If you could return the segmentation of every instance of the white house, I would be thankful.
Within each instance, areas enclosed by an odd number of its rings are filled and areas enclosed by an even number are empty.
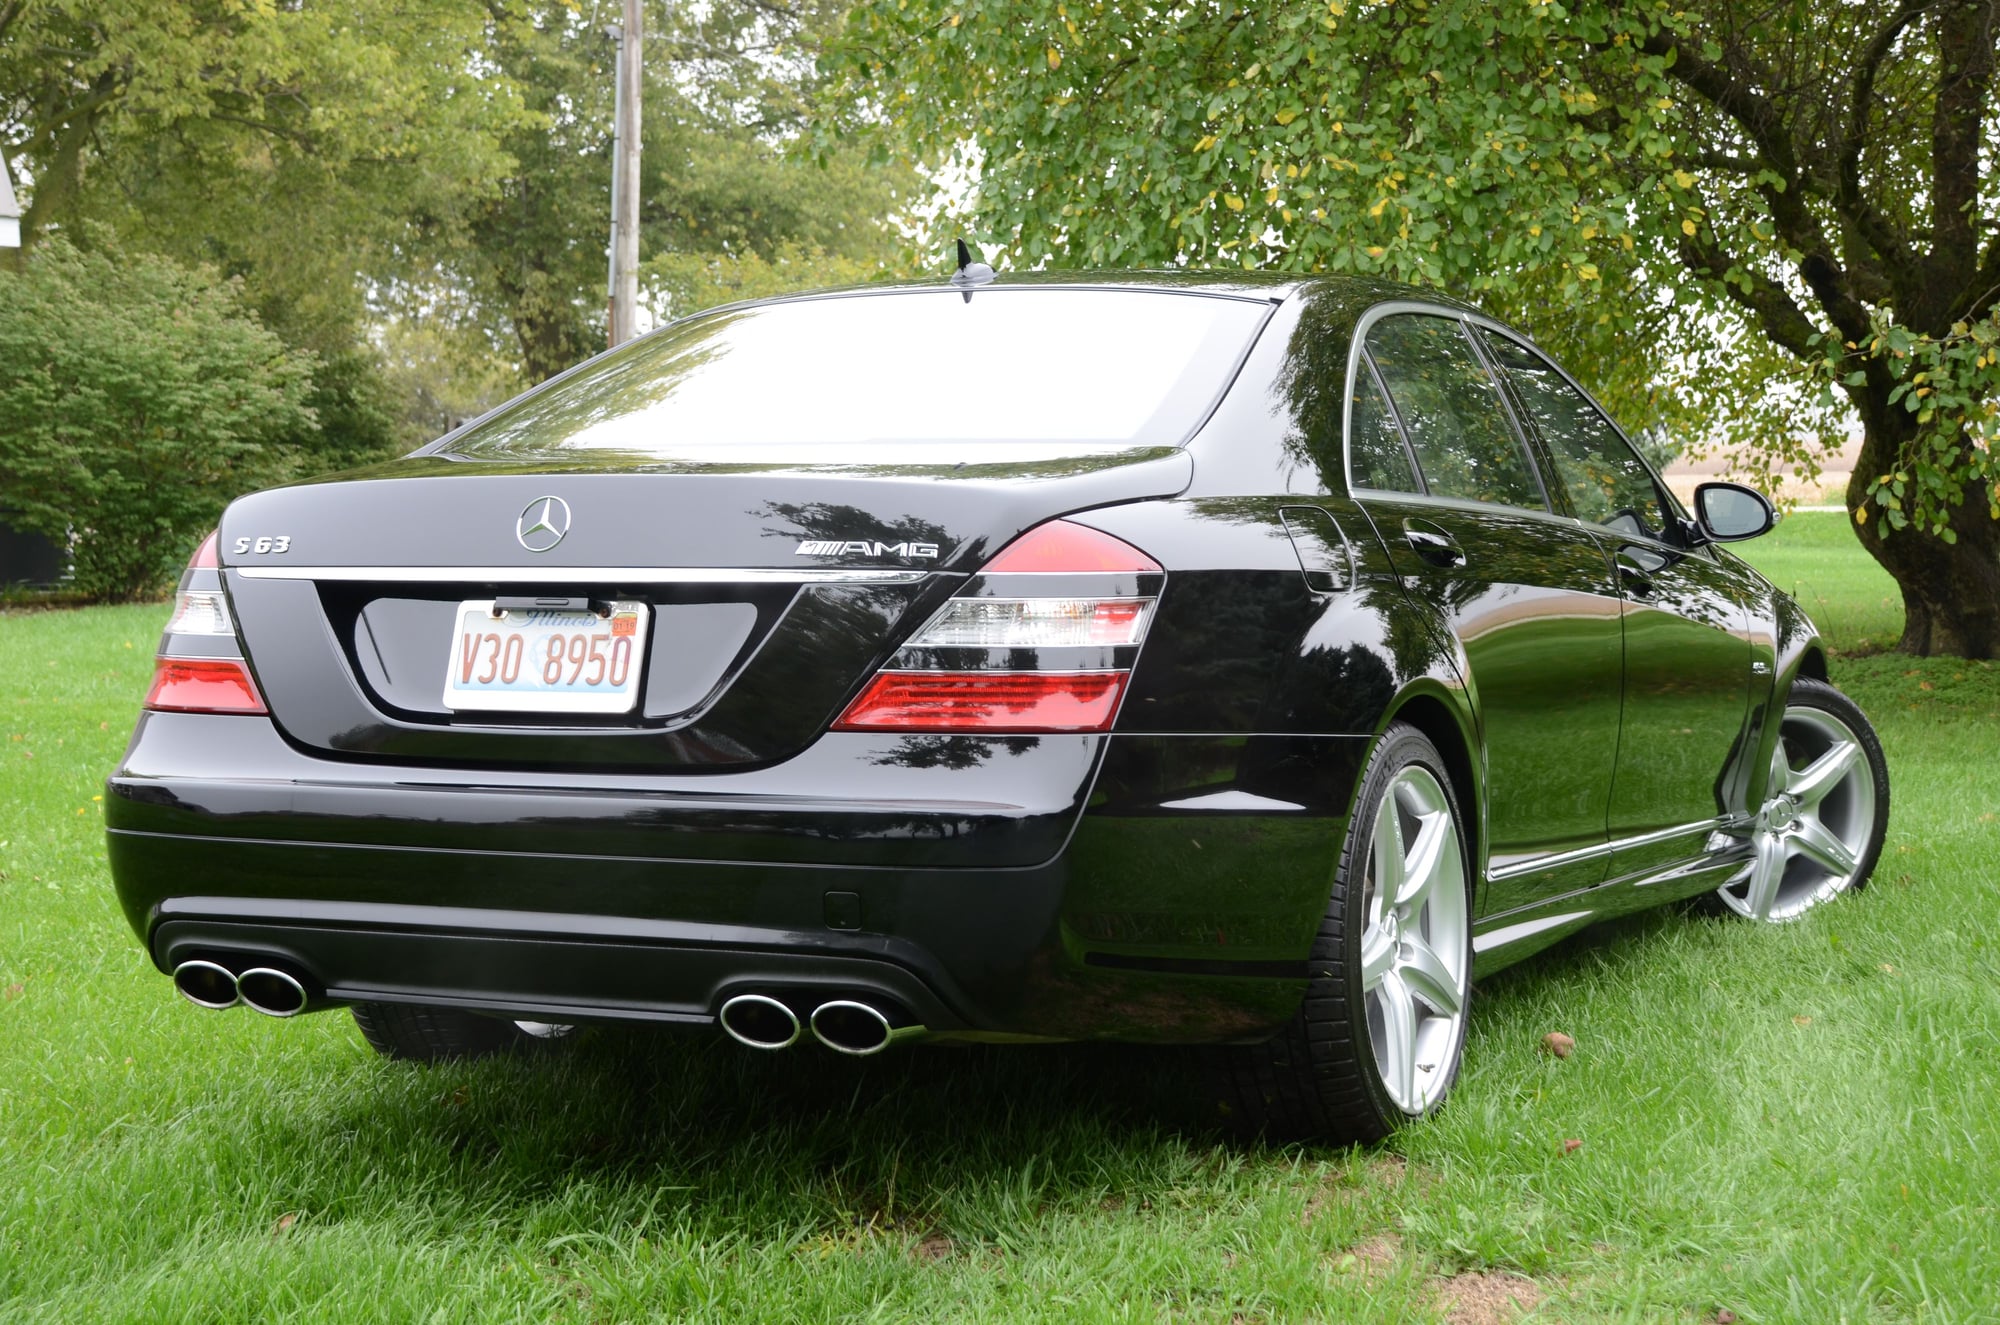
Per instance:
[[[0,157],[0,247],[18,248],[20,244],[20,210],[4,160]]]

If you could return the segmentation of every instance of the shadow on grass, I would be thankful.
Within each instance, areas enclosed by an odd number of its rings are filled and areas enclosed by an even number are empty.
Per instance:
[[[1477,981],[1475,1009],[1541,1000],[1564,984],[1575,984],[1605,970],[1629,965],[1641,960],[1650,943],[1681,938],[1689,928],[1731,922],[1701,914],[1692,903],[1678,903],[1596,923],[1513,965]]]
[[[866,1060],[845,1059],[810,1046],[764,1055],[706,1035],[599,1027],[562,1046],[512,1059],[443,1065],[359,1064],[353,1078],[282,1121],[265,1141],[281,1152],[309,1151],[331,1170],[374,1173],[398,1190],[422,1190],[425,1207],[519,1211],[541,1202],[639,1205],[720,1231],[770,1227],[924,1229],[947,1217],[960,1234],[996,1236],[1011,1210],[1116,1199],[1180,1181],[1168,1175],[1235,1163],[1243,1146],[1228,1142],[1205,1118],[1201,1052],[1124,1046],[913,1048]],[[354,1214],[384,1198],[351,1188],[321,1193],[320,1209],[346,1204]]]
[[[1196,1170],[1208,1175],[1270,1157],[1339,1158],[1343,1149],[1271,1144],[1227,1130],[1206,1089],[1209,1064],[1202,1049],[1119,1045],[910,1047],[869,1059],[842,1058],[809,1044],[767,1055],[707,1034],[599,1026],[566,1043],[511,1059],[429,1066],[353,1061],[353,1076],[283,1122],[279,1144],[422,1184],[446,1204],[501,1208],[587,1189],[655,1200],[733,1229],[773,1219],[789,1227],[924,1227],[948,1211],[961,1232],[973,1212],[1045,1202],[1097,1201],[1174,1187]],[[1475,1017],[1500,1016],[1640,958],[1650,941],[1702,921],[1675,907],[1605,923],[1481,982]]]

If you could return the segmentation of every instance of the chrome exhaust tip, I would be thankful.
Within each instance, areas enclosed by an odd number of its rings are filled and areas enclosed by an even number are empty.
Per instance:
[[[310,1000],[307,991],[298,979],[286,972],[268,967],[258,967],[246,971],[236,978],[236,991],[242,1002],[254,1010],[272,1017],[289,1018],[305,1010]]]
[[[240,1000],[237,977],[228,969],[215,962],[197,959],[182,962],[173,969],[172,979],[178,992],[190,1002],[209,1010],[225,1010],[236,1006]]]
[[[927,1030],[921,1025],[894,1026],[887,1014],[870,1004],[851,1000],[833,1000],[819,1006],[810,1017],[810,1029],[821,1044],[836,1052],[853,1056],[870,1056],[881,1052],[898,1041],[922,1036]]]
[[[799,1040],[802,1029],[798,1016],[785,1003],[764,994],[746,993],[731,997],[720,1008],[718,1019],[724,1031],[734,1040],[749,1047],[769,1051],[783,1050]]]

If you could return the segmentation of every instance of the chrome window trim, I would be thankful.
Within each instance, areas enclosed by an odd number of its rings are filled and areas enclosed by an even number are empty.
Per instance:
[[[636,584],[723,584],[749,582],[803,584],[894,584],[919,582],[935,572],[926,569],[814,568],[791,569],[679,567],[453,566],[337,566],[251,565],[222,568],[251,579],[415,583],[434,582],[573,583],[591,581]]]
[[[1341,437],[1343,476],[1348,495],[1359,500],[1364,493],[1379,493],[1385,497],[1424,496],[1429,495],[1394,493],[1355,484],[1348,447],[1357,365],[1362,365],[1367,332],[1384,317],[1405,313],[1447,317],[1513,339],[1550,363],[1567,383],[1577,390],[1634,452],[1653,479],[1669,509],[1684,519],[1689,515],[1660,474],[1600,402],[1531,337],[1484,314],[1420,300],[1398,299],[1372,305],[1357,318],[1350,343],[1343,403]],[[1481,509],[1523,510],[1497,503],[1466,503]],[[1583,522],[1553,511],[1552,502],[1549,513],[1586,527]],[[1689,550],[1663,542],[1659,545],[1684,554]]]
[[[1495,868],[1489,864],[1487,875],[1488,881],[1508,879],[1584,861],[1623,850],[1655,844],[1697,832],[1711,832],[1739,823],[1739,817],[1724,815],[1568,851],[1533,857],[1521,862]]]

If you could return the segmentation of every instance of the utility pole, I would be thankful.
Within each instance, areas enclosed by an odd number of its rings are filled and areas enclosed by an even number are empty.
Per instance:
[[[643,0],[624,0],[623,26],[610,29],[618,41],[613,158],[613,208],[609,262],[608,314],[608,344],[613,348],[634,336],[636,326],[643,30]]]

